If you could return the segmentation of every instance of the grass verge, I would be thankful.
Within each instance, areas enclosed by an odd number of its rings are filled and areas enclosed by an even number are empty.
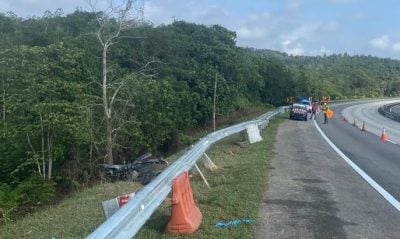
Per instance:
[[[141,186],[137,183],[127,182],[119,182],[115,183],[107,183],[90,188],[75,194],[71,197],[64,200],[59,204],[51,208],[47,208],[39,212],[34,213],[23,218],[13,223],[8,223],[0,227],[0,238],[4,239],[21,238],[43,239],[76,238],[83,238],[88,235],[104,221],[103,211],[99,202],[113,198],[119,195],[130,193],[136,190]]]
[[[266,179],[270,160],[272,156],[272,149],[278,126],[285,116],[272,120],[262,133],[263,141],[250,145],[239,146],[234,143],[243,140],[242,136],[238,134],[225,139],[214,145],[207,153],[219,168],[216,172],[209,172],[200,166],[210,184],[211,188],[209,190],[198,175],[194,175],[191,180],[191,185],[196,203],[203,215],[202,222],[198,231],[191,235],[187,235],[180,238],[252,238],[256,221],[248,224],[242,223],[238,225],[226,228],[218,228],[214,226],[217,222],[226,222],[230,220],[248,218],[256,220],[261,197],[266,188]],[[103,184],[83,191],[63,201],[55,207],[46,209],[28,216],[16,222],[0,226],[0,238],[84,238],[105,220],[99,202],[127,193],[133,192],[141,186],[137,183],[125,182]],[[165,228],[170,216],[170,204],[166,199],[136,236],[137,239],[174,238],[165,234]]]
[[[240,134],[235,135],[224,140],[213,146],[207,153],[219,169],[213,172],[208,172],[204,169],[202,170],[211,186],[209,190],[199,176],[192,177],[191,184],[196,203],[203,215],[202,222],[198,231],[193,234],[182,237],[195,239],[200,238],[216,239],[227,238],[253,238],[258,212],[259,204],[262,198],[262,195],[266,188],[267,176],[270,161],[273,155],[272,150],[278,126],[286,117],[282,116],[272,120],[262,133],[263,141],[251,145],[239,146],[234,143],[243,140]],[[157,210],[135,238],[139,239],[174,238],[165,234],[165,228],[170,216],[170,205],[167,199]],[[238,225],[230,227],[222,228],[215,227],[216,223],[221,222],[226,222],[237,219],[250,219],[255,221],[249,224],[241,223]]]

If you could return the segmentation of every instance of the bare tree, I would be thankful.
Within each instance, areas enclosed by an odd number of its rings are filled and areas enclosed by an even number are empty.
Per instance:
[[[109,0],[107,8],[103,11],[97,10],[98,1],[94,0],[86,0],[92,12],[95,14],[99,27],[96,34],[98,40],[102,47],[102,78],[101,82],[102,92],[102,104],[104,112],[106,127],[106,152],[107,150],[106,159],[107,163],[112,164],[113,162],[113,127],[114,110],[113,106],[116,100],[118,93],[125,82],[112,82],[115,84],[111,84],[108,75],[110,71],[107,64],[107,55],[111,46],[117,44],[119,39],[121,39],[121,34],[124,30],[136,27],[141,17],[143,17],[143,8],[140,7],[141,0],[126,0],[120,1]]]

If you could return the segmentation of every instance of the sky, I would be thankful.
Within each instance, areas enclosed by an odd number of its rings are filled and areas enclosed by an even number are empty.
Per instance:
[[[369,55],[387,58],[400,59],[400,0],[241,0],[140,0],[144,7],[144,19],[156,25],[169,24],[175,20],[182,20],[207,25],[220,25],[237,33],[237,46],[276,50],[293,55],[328,55],[332,54]],[[0,0],[0,12],[12,11],[20,17],[42,16],[46,10],[54,11],[58,8],[62,8],[65,15],[78,9],[89,10],[86,0]],[[97,0],[99,8],[108,6],[103,2],[111,0]]]

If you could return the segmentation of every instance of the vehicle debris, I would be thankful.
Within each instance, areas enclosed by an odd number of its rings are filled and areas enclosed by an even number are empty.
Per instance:
[[[157,159],[151,158],[152,154],[150,153],[146,153],[128,163],[122,164],[100,164],[105,175],[106,179],[113,181],[119,180],[132,181],[140,181],[144,185],[148,184],[149,182],[157,176],[168,166],[168,161],[161,159]]]

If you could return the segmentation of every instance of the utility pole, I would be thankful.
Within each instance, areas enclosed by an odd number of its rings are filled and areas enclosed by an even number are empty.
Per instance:
[[[214,89],[213,106],[213,129],[215,133],[216,127],[216,100],[217,84],[218,76],[217,78],[218,71],[217,73],[217,70],[215,76]]]

